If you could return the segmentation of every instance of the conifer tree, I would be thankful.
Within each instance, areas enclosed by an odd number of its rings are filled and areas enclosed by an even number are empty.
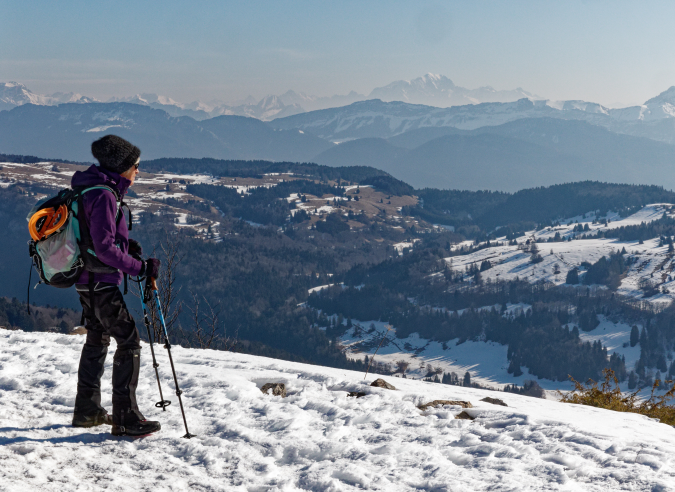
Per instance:
[[[578,269],[576,267],[568,271],[566,279],[566,283],[572,285],[576,285],[580,282],[579,281]]]
[[[631,329],[630,338],[630,347],[634,347],[639,341],[640,336],[639,331],[636,325],[633,325]]]
[[[638,379],[636,374],[633,370],[629,373],[628,384],[628,389],[631,390],[635,389],[637,386],[637,379]]]
[[[666,360],[664,354],[661,354],[658,359],[656,365],[657,369],[660,371],[665,373],[668,369]]]

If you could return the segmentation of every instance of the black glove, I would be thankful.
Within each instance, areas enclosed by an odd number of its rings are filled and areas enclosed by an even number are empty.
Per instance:
[[[149,258],[143,262],[142,269],[138,276],[145,276],[150,278],[158,279],[159,271],[161,263],[159,259],[153,258]]]
[[[136,259],[142,261],[141,258],[143,253],[141,244],[137,241],[131,238],[128,240],[129,244],[128,254]]]

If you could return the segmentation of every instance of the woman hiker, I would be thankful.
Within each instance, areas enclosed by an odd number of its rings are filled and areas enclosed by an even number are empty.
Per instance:
[[[73,188],[100,186],[109,187],[89,191],[81,196],[85,227],[81,227],[85,268],[76,285],[86,322],[87,336],[81,355],[78,373],[77,393],[72,424],[75,427],[90,427],[105,424],[112,425],[112,435],[140,436],[160,430],[160,422],[146,420],[138,407],[135,395],[139,376],[141,346],[139,334],[134,321],[127,308],[119,287],[124,274],[157,278],[161,261],[154,258],[141,260],[142,250],[140,244],[129,237],[127,224],[119,204],[139,173],[140,149],[120,137],[108,135],[92,143],[92,153],[99,163],[73,175],[71,184]],[[104,370],[104,364],[111,336],[116,340],[117,346],[113,359],[112,382],[113,386],[112,407],[112,418],[101,405],[100,383]]]

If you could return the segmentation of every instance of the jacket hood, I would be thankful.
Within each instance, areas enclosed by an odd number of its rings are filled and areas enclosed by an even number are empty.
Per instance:
[[[85,186],[87,187],[103,185],[108,186],[114,189],[119,193],[120,197],[125,195],[132,182],[116,173],[92,164],[89,168],[84,171],[76,171],[73,175],[71,182],[71,187],[78,187]]]

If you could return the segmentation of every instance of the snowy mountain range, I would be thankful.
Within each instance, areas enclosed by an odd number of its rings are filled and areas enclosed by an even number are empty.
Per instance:
[[[173,117],[189,116],[198,121],[225,115],[244,116],[266,121],[276,118],[288,116],[304,112],[304,109],[297,104],[289,102],[283,102],[279,96],[267,96],[256,103],[251,97],[236,105],[228,105],[219,101],[214,101],[210,103],[205,103],[197,101],[187,104],[179,103],[170,98],[153,94],[138,94],[132,97],[120,98],[114,98],[108,102],[126,102],[150,107],[163,110]]]
[[[498,91],[489,86],[476,89],[468,89],[457,86],[447,77],[430,73],[413,80],[399,80],[373,90],[368,96],[351,91],[346,95],[337,95],[325,97],[314,96],[290,90],[280,95],[269,95],[258,101],[251,96],[243,100],[228,103],[218,100],[208,102],[196,101],[189,103],[178,102],[169,97],[151,93],[143,93],[127,97],[114,97],[104,102],[125,102],[148,106],[165,111],[173,116],[189,116],[198,120],[224,115],[233,115],[253,117],[266,121],[305,112],[348,105],[358,101],[373,99],[380,99],[384,101],[398,101],[442,107],[489,102],[510,102],[523,98],[542,99],[520,88],[509,91]],[[69,102],[103,102],[96,99],[72,93],[58,93],[48,96],[39,95],[32,92],[24,85],[16,82],[0,83],[0,110],[8,109],[25,104],[54,105]]]
[[[430,73],[412,80],[399,80],[373,90],[366,96],[353,91],[343,96],[318,97],[290,90],[283,94],[267,96],[258,101],[251,97],[231,103],[220,101],[182,103],[168,97],[151,93],[143,93],[128,97],[114,97],[106,102],[125,102],[160,109],[175,117],[188,116],[198,121],[225,115],[245,116],[267,121],[285,119],[274,124],[278,128],[297,128],[308,131],[326,139],[339,141],[367,137],[387,138],[416,128],[432,126],[451,127],[468,130],[490,125],[496,125],[522,118],[545,117],[568,119],[581,119],[595,125],[603,126],[615,132],[641,136],[671,143],[675,142],[675,86],[638,106],[616,109],[611,109],[596,103],[576,100],[564,101],[547,100],[519,88],[512,90],[497,90],[488,86],[475,89],[467,89],[456,85],[447,77]],[[24,85],[16,82],[0,83],[0,111],[27,104],[50,106],[66,103],[80,103],[103,102],[93,98],[74,93],[35,94]]]
[[[290,101],[291,96],[286,95],[286,101],[282,102],[282,98],[275,96],[268,96],[256,102],[251,96],[235,105],[228,105],[219,100],[208,103],[197,101],[190,103],[180,103],[169,97],[150,93],[142,93],[127,97],[114,97],[105,102],[123,102],[145,106],[165,111],[172,116],[189,116],[198,121],[224,115],[246,116],[266,121],[278,117],[282,117],[304,112],[304,109],[297,104]],[[57,93],[50,95],[41,95],[33,93],[25,85],[15,82],[0,83],[0,110],[10,110],[21,105],[30,104],[44,106],[53,106],[65,103],[85,103],[104,102],[97,99],[74,93]]]
[[[23,84],[15,82],[8,82],[6,83],[0,83],[0,111],[4,110],[8,110],[18,106],[26,104],[43,105],[51,106],[66,103],[86,103],[95,102],[96,99],[73,93],[64,93],[58,92],[51,95],[39,95],[32,92]]]

